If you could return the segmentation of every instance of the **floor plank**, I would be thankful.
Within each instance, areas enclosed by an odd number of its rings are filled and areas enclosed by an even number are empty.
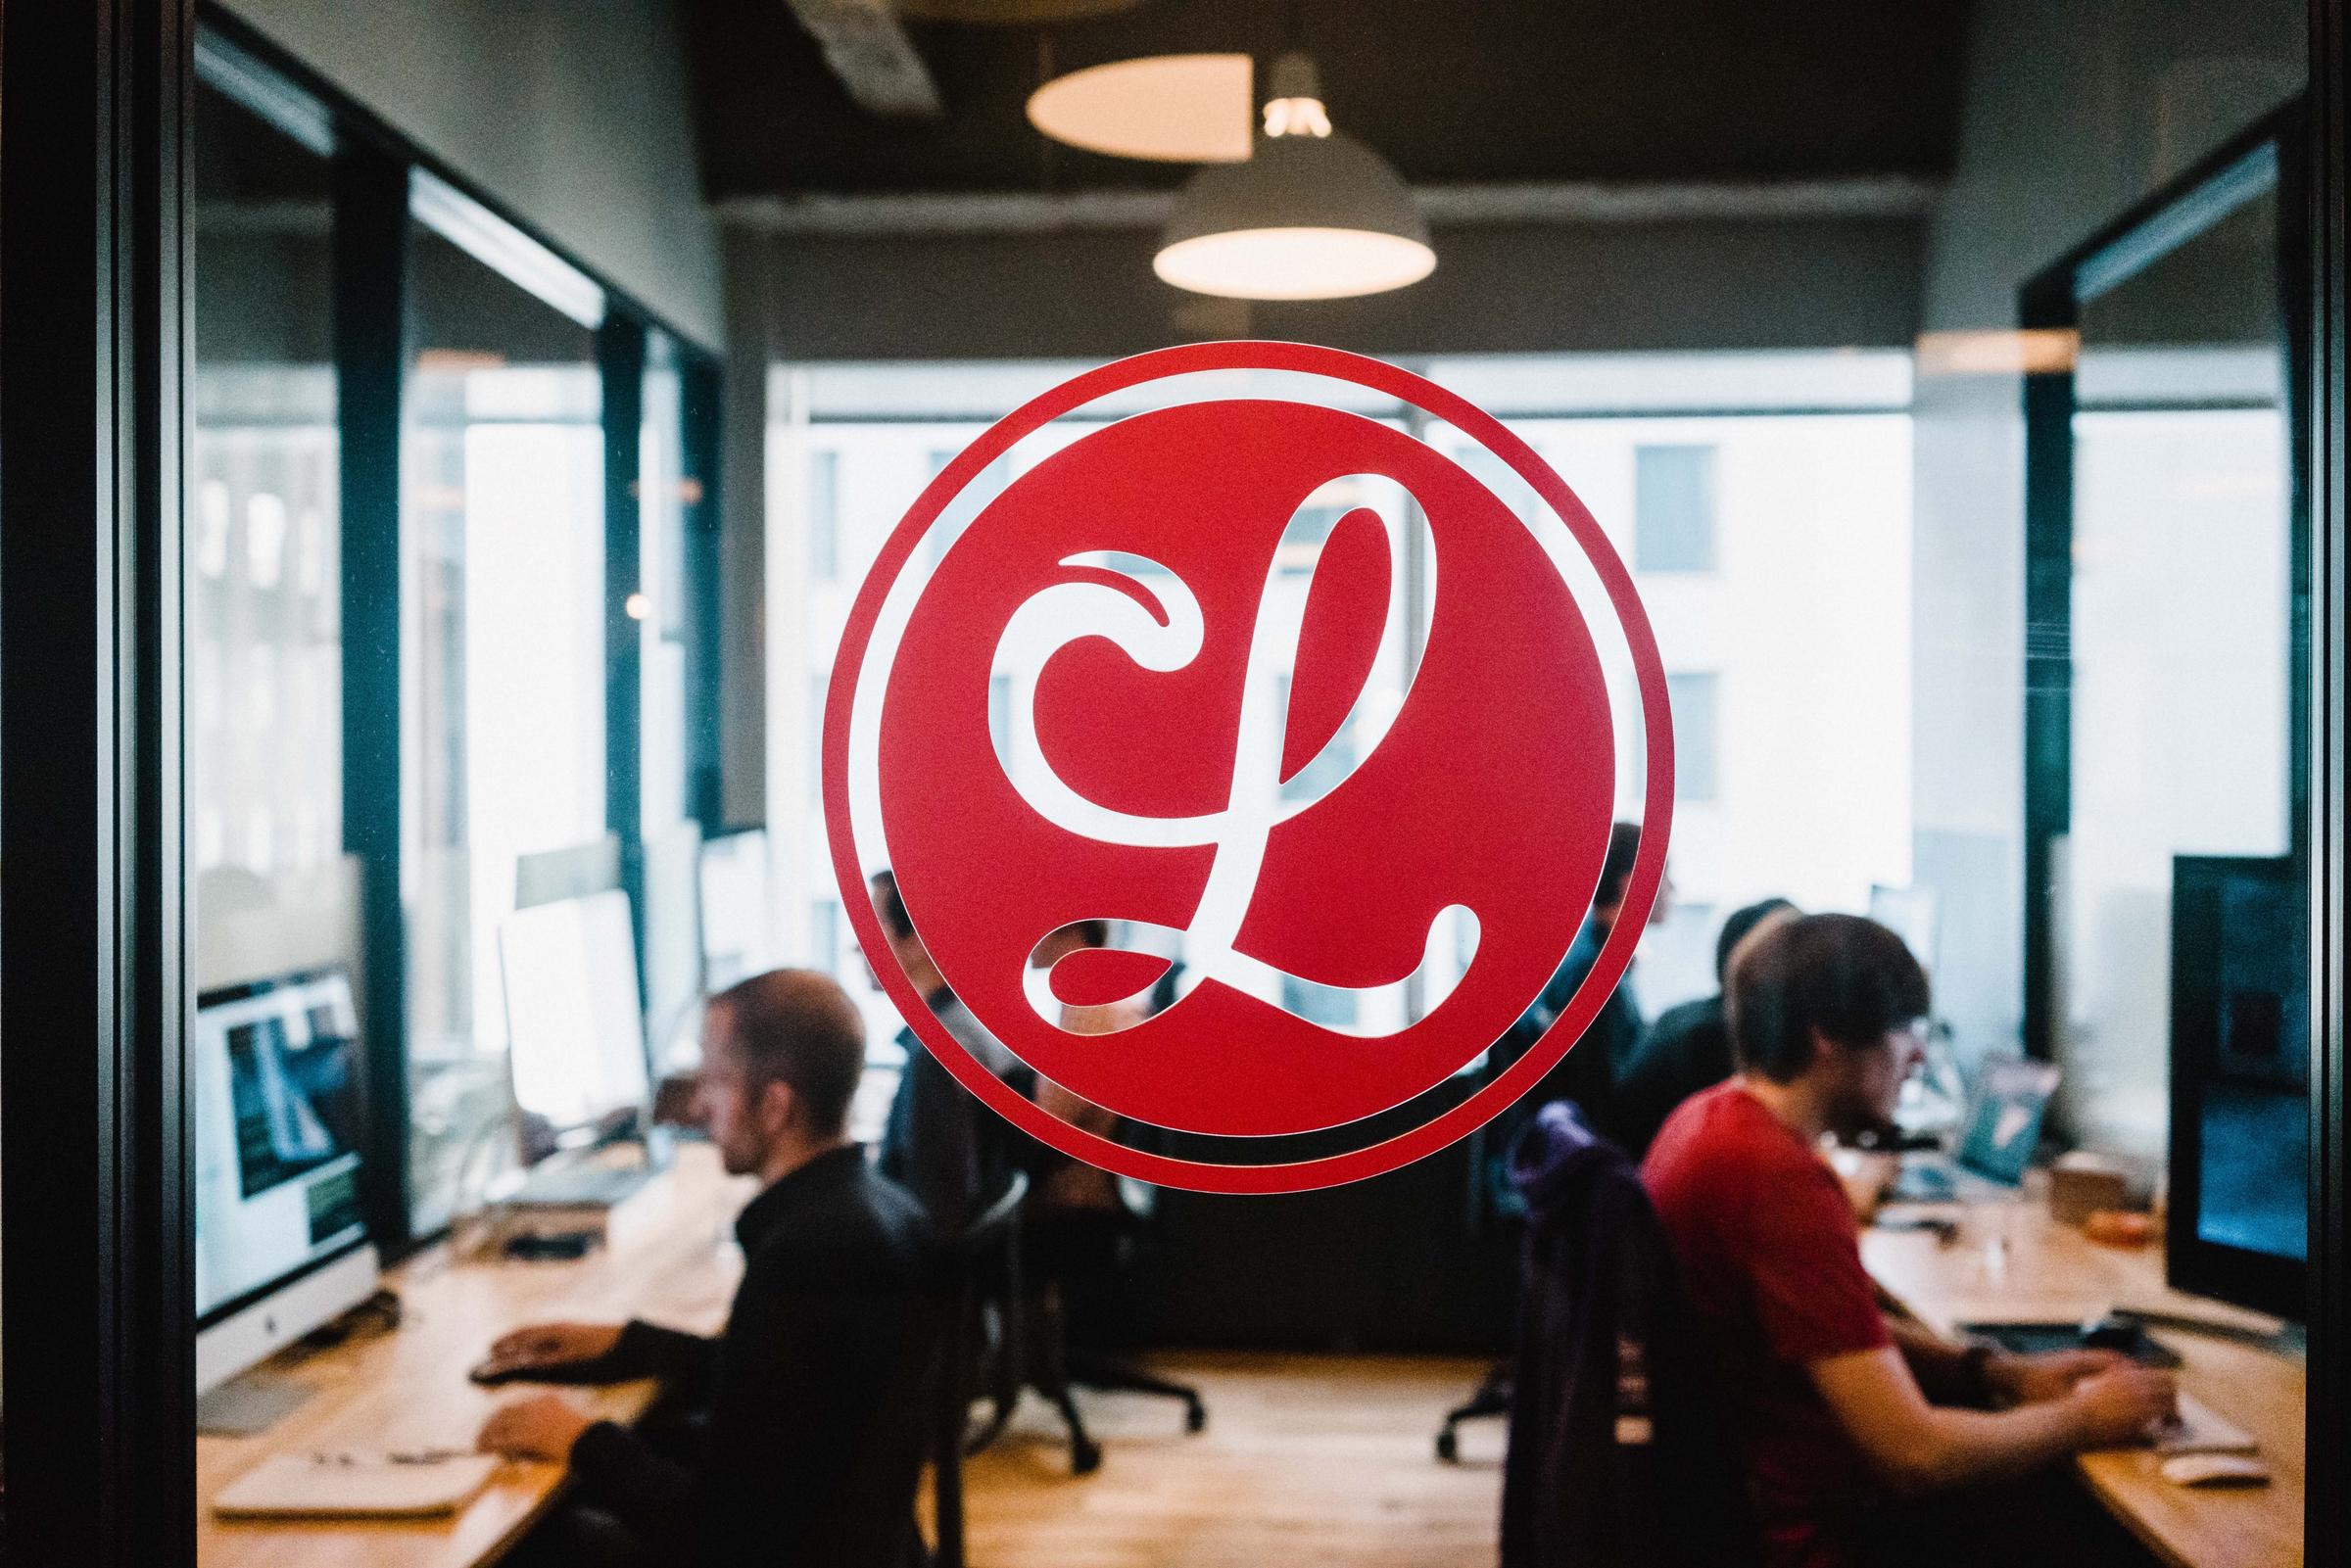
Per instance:
[[[1187,1437],[1179,1405],[1146,1397],[1080,1392],[1081,1411],[1106,1453],[1098,1472],[1073,1479],[1057,1417],[1032,1395],[1004,1438],[967,1464],[969,1561],[977,1568],[1265,1568],[1266,1564],[1398,1568],[1487,1568],[1494,1562],[1503,1437],[1499,1421],[1464,1427],[1460,1465],[1437,1463],[1431,1446],[1442,1412],[1467,1396],[1485,1368],[1468,1359],[1214,1354],[1159,1358],[1158,1369],[1200,1388],[1211,1409],[1207,1430]]]

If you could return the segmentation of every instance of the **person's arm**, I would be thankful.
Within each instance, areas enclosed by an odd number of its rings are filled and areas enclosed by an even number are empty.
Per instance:
[[[2061,1397],[1994,1412],[1943,1407],[1930,1403],[1896,1345],[1889,1345],[1808,1362],[1806,1372],[1839,1422],[1871,1465],[1897,1493],[1915,1495],[2014,1477],[2076,1451],[2135,1444],[2172,1409],[2174,1389],[2168,1376],[2134,1366],[2117,1367],[2084,1378]]]
[[[2089,1349],[2020,1354],[1988,1344],[1955,1342],[1907,1317],[1890,1314],[1886,1319],[1888,1331],[1926,1397],[1935,1404],[1984,1407],[2032,1403],[2061,1398],[2082,1380],[2130,1363],[2129,1358],[2114,1351]]]

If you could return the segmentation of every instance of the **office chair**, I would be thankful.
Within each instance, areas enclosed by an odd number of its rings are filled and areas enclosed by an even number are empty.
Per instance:
[[[944,1247],[949,1314],[933,1448],[935,1517],[932,1568],[965,1568],[962,1460],[1002,1432],[1021,1388],[1017,1311],[1003,1311],[991,1379],[995,1409],[988,1426],[976,1436],[970,1432],[970,1409],[981,1384],[982,1315],[992,1295],[1007,1303],[1020,1302],[1020,1214],[1030,1187],[1026,1173],[1013,1170],[1001,1194]]]
[[[1038,1289],[1035,1301],[1037,1342],[1044,1375],[1038,1385],[1055,1384],[1065,1402],[1070,1384],[1102,1392],[1134,1393],[1177,1401],[1184,1404],[1186,1433],[1198,1433],[1206,1427],[1207,1407],[1197,1389],[1155,1375],[1115,1354],[1074,1346],[1069,1342],[1066,1287],[1076,1281],[1105,1278],[1132,1268],[1148,1243],[1153,1215],[1148,1187],[1112,1177],[1113,1208],[1038,1212],[1035,1228]],[[1092,1445],[1082,1439],[1073,1403],[1067,1409],[1073,1432],[1074,1459]]]

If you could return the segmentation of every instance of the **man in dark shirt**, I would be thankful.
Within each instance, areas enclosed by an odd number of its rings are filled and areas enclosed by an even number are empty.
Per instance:
[[[1496,1142],[1506,1148],[1510,1134],[1543,1105],[1562,1098],[1576,1102],[1590,1126],[1610,1137],[1615,1135],[1615,1080],[1641,1033],[1642,1020],[1628,974],[1622,978],[1574,1045],[1538,1084],[1519,1099]],[[1544,1034],[1591,974],[1621,910],[1638,848],[1641,828],[1635,823],[1614,823],[1589,916],[1560,965],[1536,1001],[1495,1046],[1492,1071],[1502,1071]],[[1654,925],[1669,910],[1670,881],[1661,886],[1650,917]]]
[[[691,1461],[657,1449],[626,1428],[591,1420],[563,1397],[542,1393],[493,1414],[478,1440],[486,1451],[570,1463],[584,1504],[617,1521],[620,1562],[792,1568],[903,1568],[917,1549],[912,1511],[942,1336],[931,1277],[931,1233],[917,1203],[900,1188],[868,1170],[862,1148],[844,1138],[845,1116],[864,1065],[860,1015],[833,979],[807,971],[779,971],[749,979],[714,998],[707,1011],[696,1110],[730,1173],[758,1175],[765,1185],[736,1225],[746,1264],[724,1333],[715,1341],[653,1326],[554,1323],[518,1330],[496,1344],[486,1374],[592,1383],[659,1375],[707,1414],[706,1434]]]
[[[942,1236],[959,1232],[1028,1152],[1014,1139],[1010,1125],[988,1111],[936,1060],[909,1026],[895,1037],[907,1058],[879,1147],[879,1170],[913,1193]],[[885,870],[873,876],[868,886],[894,961],[941,1023],[980,1063],[1027,1095],[1032,1092],[1034,1074],[990,1034],[952,992],[918,934],[891,872]]]
[[[1718,938],[1716,954],[1717,993],[1667,1009],[1644,1033],[1617,1074],[1615,1113],[1617,1142],[1637,1164],[1669,1114],[1690,1096],[1730,1076],[1735,1068],[1728,1029],[1725,994],[1730,968],[1744,943],[1801,913],[1786,899],[1771,898],[1740,908],[1726,919]]]

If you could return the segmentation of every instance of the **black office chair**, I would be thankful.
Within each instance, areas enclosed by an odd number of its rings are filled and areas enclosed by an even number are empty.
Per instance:
[[[1149,1244],[1153,1215],[1147,1202],[1139,1203],[1131,1183],[1113,1179],[1116,1207],[1103,1210],[1065,1211],[1035,1215],[1035,1270],[1038,1283],[1034,1306],[1038,1376],[1032,1381],[1063,1405],[1073,1433],[1073,1467],[1082,1474],[1099,1458],[1067,1394],[1072,1385],[1101,1392],[1134,1393],[1176,1401],[1185,1405],[1185,1432],[1198,1433],[1206,1427],[1207,1407],[1197,1389],[1151,1373],[1119,1355],[1069,1343],[1067,1288],[1074,1283],[1106,1279],[1132,1270]]]
[[[985,1339],[983,1316],[991,1301],[1014,1306],[1022,1301],[1019,1232],[1021,1211],[1030,1187],[1026,1173],[1013,1170],[1001,1194],[943,1248],[949,1315],[933,1448],[935,1517],[932,1568],[965,1568],[962,1460],[1000,1433],[1017,1402],[1022,1382],[1018,1309],[999,1311],[996,1344],[984,1371],[996,1406],[988,1424],[976,1436],[970,1429],[970,1406],[982,1391]]]

